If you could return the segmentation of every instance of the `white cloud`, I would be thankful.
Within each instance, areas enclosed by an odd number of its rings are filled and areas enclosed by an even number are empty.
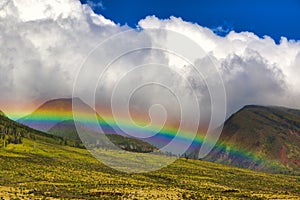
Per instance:
[[[63,96],[70,96],[73,82],[76,73],[82,61],[87,55],[89,51],[106,38],[111,35],[126,29],[126,27],[120,27],[110,20],[106,19],[102,16],[96,15],[87,5],[81,5],[79,1],[73,0],[36,1],[26,0],[15,0],[3,2],[0,6],[3,8],[0,11],[0,71],[1,105],[1,109],[9,113],[14,111],[26,110],[31,101],[40,101]]]
[[[197,24],[186,22],[179,18],[172,17],[163,21],[153,16],[140,21],[139,25],[142,27],[154,27],[158,28],[162,27],[177,31],[192,39],[196,42],[210,55],[216,58],[221,64],[220,71],[224,81],[227,93],[229,114],[246,104],[252,104],[279,105],[290,106],[300,108],[300,103],[296,103],[300,93],[298,88],[300,84],[300,80],[298,77],[300,66],[299,58],[300,52],[300,41],[288,40],[282,36],[280,43],[276,44],[273,39],[268,36],[261,38],[250,32],[244,32],[238,33],[231,31],[227,36],[223,37],[214,34],[212,30],[208,29]]]
[[[88,5],[82,5],[76,0],[55,0],[51,1],[33,0],[4,0],[0,4],[0,108],[7,112],[24,109],[34,102],[41,102],[50,98],[56,98],[71,95],[73,83],[81,64],[91,50],[98,44],[116,33],[130,29],[129,27],[121,26],[102,16],[94,13]],[[221,63],[218,69],[223,79],[226,88],[229,114],[246,104],[272,104],[290,106],[300,108],[299,100],[300,95],[298,87],[300,83],[298,75],[300,71],[300,42],[292,41],[282,38],[280,44],[276,44],[273,39],[267,36],[261,38],[250,32],[237,33],[232,31],[225,37],[218,36],[211,30],[196,24],[184,21],[180,18],[172,17],[162,20],[150,15],[139,22],[140,30],[116,44],[104,47],[105,54],[113,52],[116,46],[124,46],[136,43],[135,45],[149,45],[164,41],[158,37],[144,37],[143,41],[136,38],[147,28],[166,28],[181,33],[199,44],[208,55]],[[160,70],[144,70],[132,75],[132,81],[123,84],[129,88],[141,81],[150,80],[153,76],[155,80],[164,81],[174,89],[178,90],[185,100],[184,105],[188,106],[189,90],[181,77],[188,78],[197,91],[203,106],[210,103],[203,80],[199,79],[189,68],[189,64],[175,56],[163,55],[152,50],[124,58],[121,63],[116,63],[116,67],[109,71],[110,76],[106,77],[108,81],[101,94],[104,100],[118,77],[118,73],[125,71],[131,66],[146,60],[150,61],[154,59],[164,64],[169,64],[174,72],[181,73],[182,77]],[[136,94],[134,101],[137,108],[144,107],[149,109],[149,104],[161,102],[172,110],[172,106],[168,100],[170,94],[158,89],[148,89]],[[200,62],[202,57],[199,53],[185,50],[193,56],[193,62]]]

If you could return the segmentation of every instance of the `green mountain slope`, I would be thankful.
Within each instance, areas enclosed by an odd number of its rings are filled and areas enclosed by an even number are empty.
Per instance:
[[[94,131],[90,130],[83,126],[82,127],[78,127],[83,135],[80,139],[79,137],[73,120],[67,120],[69,121],[64,121],[57,124],[48,131],[49,134],[56,135],[61,137],[70,139],[78,141],[83,140],[85,140],[85,144],[89,143],[91,148],[93,147],[110,148],[116,149],[109,144],[110,143],[105,143],[104,137],[106,136],[113,144],[124,150],[136,152],[152,152],[157,150],[157,148],[144,141],[133,138],[121,136],[122,135],[112,134],[105,134],[105,136]]]
[[[0,115],[0,148],[6,146],[11,143],[18,144],[22,144],[22,140],[25,138],[32,139],[36,141],[40,141],[47,142],[53,144],[65,144],[69,145],[74,146],[75,142],[74,140],[70,139],[64,139],[61,137],[49,134],[33,129],[10,119],[4,115]]]
[[[22,145],[10,144],[5,148],[0,148],[0,196],[4,199],[104,199],[221,199],[299,199],[300,195],[300,177],[296,176],[267,174],[198,160],[186,159],[180,159],[174,163],[156,172],[138,174],[124,173],[114,170],[102,164],[90,155],[87,150],[28,139],[25,138]],[[109,151],[103,149],[101,153],[110,157],[113,159],[122,160],[124,154],[114,151]],[[157,163],[169,158],[162,155],[157,155]],[[136,159],[134,155],[131,159]]]
[[[300,111],[286,108],[278,107],[246,106],[239,111],[231,116],[225,123],[224,128],[217,146],[207,159],[211,161],[252,169],[263,171],[289,173],[295,173],[300,171]],[[252,152],[252,155],[243,155],[236,153],[232,147],[237,147],[245,152]]]

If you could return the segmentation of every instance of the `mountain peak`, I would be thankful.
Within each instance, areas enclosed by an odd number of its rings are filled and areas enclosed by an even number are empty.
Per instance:
[[[37,113],[46,111],[49,112],[57,113],[61,111],[67,112],[71,113],[73,109],[73,104],[75,104],[80,108],[82,108],[90,110],[91,108],[79,98],[75,97],[76,98],[64,98],[52,99],[45,102],[36,109],[32,114],[36,114]]]
[[[243,150],[243,152],[251,153],[257,157],[261,157],[278,162],[277,166],[283,170],[289,170],[291,169],[298,170],[300,167],[299,163],[300,159],[300,111],[298,110],[288,108],[272,106],[267,106],[249,105],[244,107],[234,114],[225,122],[223,130],[219,140],[219,144],[222,144],[225,148],[219,149],[212,153],[212,161],[220,159],[220,162],[236,166],[241,166],[246,168],[269,171],[273,171],[270,166],[264,165],[259,161],[248,160],[234,153],[229,151],[230,147],[228,144]],[[229,147],[226,150],[226,145]]]
[[[35,129],[46,132],[47,131],[57,123],[62,121],[69,120],[73,120],[73,103],[77,104],[76,105],[76,109],[79,109],[81,112],[86,113],[94,113],[94,110],[80,99],[81,98],[62,98],[58,99],[54,99],[47,101],[38,107],[34,112],[27,116],[17,121],[28,126]]]
[[[75,98],[69,97],[71,98],[59,98],[51,99],[45,102],[44,104],[49,103],[60,101],[68,102],[77,101],[83,101],[78,97],[73,97]]]

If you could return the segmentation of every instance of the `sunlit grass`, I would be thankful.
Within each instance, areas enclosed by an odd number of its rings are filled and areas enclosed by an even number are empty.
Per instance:
[[[161,199],[193,199],[210,198],[263,199],[269,198],[272,199],[296,199],[300,197],[300,177],[296,176],[267,174],[196,160],[179,159],[174,163],[157,171],[149,173],[134,174],[121,172],[110,168],[93,158],[87,150],[60,145],[24,139],[22,144],[15,145],[11,144],[5,148],[0,148],[0,196],[6,199],[18,198],[23,199],[40,199],[44,198],[53,199]],[[98,153],[105,155],[110,159],[113,157],[123,162],[122,158],[128,158],[126,153],[119,152],[110,150],[98,149]],[[167,156],[157,155],[156,163],[161,163],[162,159],[167,159]],[[132,161],[137,157],[131,157]]]

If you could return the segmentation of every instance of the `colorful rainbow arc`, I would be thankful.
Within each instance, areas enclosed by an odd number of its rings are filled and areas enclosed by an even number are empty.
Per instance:
[[[117,124],[113,117],[107,115],[105,116],[101,115],[104,120],[99,120],[96,124],[94,119],[90,114],[82,113],[77,114],[77,120],[81,123],[89,127],[98,126],[100,125],[102,127],[108,126],[114,129],[119,127],[120,124],[122,127],[126,127],[127,131],[129,129],[134,132],[141,134],[146,133],[153,132],[155,129],[148,127],[137,126],[133,125],[127,121],[123,120]],[[47,111],[43,111],[38,113],[33,117],[24,119],[23,122],[27,124],[33,123],[38,124],[36,123],[44,124],[57,123],[67,119],[73,119],[73,115],[72,111],[64,111],[56,112],[52,110]],[[158,139],[169,141],[176,137],[184,142],[188,142],[199,145],[203,144],[205,137],[198,134],[195,138],[195,134],[185,130],[179,133],[177,128],[169,127],[165,127],[158,133],[160,137]],[[235,145],[227,143],[217,143],[214,148],[219,150],[224,149],[231,154],[237,157],[244,158],[249,160],[262,162],[266,163],[274,163],[273,161],[269,160],[263,156],[243,149],[235,146]],[[139,124],[146,125],[146,123],[141,120],[135,123]],[[209,143],[211,141],[205,141]],[[19,113],[16,115],[20,116]],[[13,116],[12,114],[9,116]]]

